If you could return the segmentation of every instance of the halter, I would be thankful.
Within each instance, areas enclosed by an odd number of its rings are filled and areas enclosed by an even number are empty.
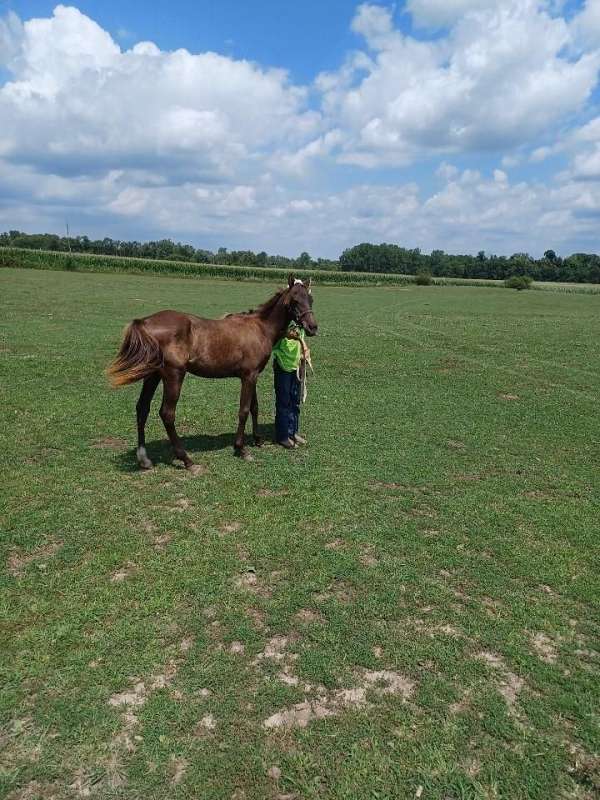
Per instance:
[[[297,321],[301,321],[306,315],[311,314],[313,313],[311,308],[310,310],[310,308],[306,310],[297,315],[296,320]]]

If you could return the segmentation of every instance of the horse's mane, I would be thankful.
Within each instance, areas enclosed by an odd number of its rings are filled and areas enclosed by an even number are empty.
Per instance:
[[[275,294],[264,303],[259,306],[255,312],[248,312],[251,313],[255,313],[262,317],[268,315],[279,301],[284,293],[285,293],[286,289],[284,288],[276,291]]]
[[[256,315],[260,317],[267,317],[282,296],[286,290],[285,288],[276,291],[274,295],[256,309],[250,309],[247,311],[235,312],[225,315],[226,317],[241,316]]]

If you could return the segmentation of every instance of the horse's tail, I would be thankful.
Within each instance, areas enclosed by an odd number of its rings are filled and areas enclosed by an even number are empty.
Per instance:
[[[163,366],[163,357],[159,343],[155,337],[145,328],[143,320],[135,319],[125,329],[121,346],[116,358],[105,371],[113,388],[125,385],[141,380]]]

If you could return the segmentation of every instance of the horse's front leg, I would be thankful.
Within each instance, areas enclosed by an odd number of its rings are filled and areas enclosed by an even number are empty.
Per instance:
[[[244,435],[246,422],[252,406],[253,396],[255,390],[257,377],[253,376],[251,377],[243,377],[241,387],[239,417],[239,422],[234,444],[234,448],[235,454],[246,460],[252,460],[251,455],[245,447],[245,442]]]
[[[258,417],[259,409],[258,405],[257,388],[255,383],[251,403],[251,410],[254,445],[260,448],[264,442],[258,432]]]

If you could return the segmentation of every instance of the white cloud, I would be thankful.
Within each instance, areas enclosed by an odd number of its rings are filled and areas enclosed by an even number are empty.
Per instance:
[[[305,90],[291,85],[284,70],[264,69],[245,61],[238,61],[213,53],[192,54],[185,50],[162,52],[152,42],[143,42],[124,52],[101,27],[73,7],[57,6],[51,19],[29,19],[21,31],[11,16],[2,29],[2,50],[12,54],[5,62],[14,75],[0,90],[0,114],[4,122],[2,134],[5,153],[10,143],[17,159],[47,168],[86,171],[106,165],[123,167],[180,162],[187,170],[204,174],[232,174],[239,161],[281,141],[301,141],[307,132],[315,134],[319,115],[305,111]]]
[[[23,37],[23,27],[21,21],[17,15],[11,10],[4,19],[0,19],[0,65],[10,66],[20,51],[21,47],[21,41]]]
[[[343,140],[343,135],[340,130],[334,129],[315,139],[293,152],[278,152],[270,159],[270,163],[273,168],[284,173],[298,177],[307,176],[312,164],[315,160],[329,155]]]
[[[586,0],[582,11],[573,19],[572,26],[575,35],[584,46],[589,45],[596,47],[600,46],[600,0]]]
[[[472,152],[513,148],[529,141],[569,115],[581,109],[596,84],[600,58],[598,50],[567,58],[565,49],[571,42],[571,31],[564,19],[551,16],[543,4],[530,0],[505,0],[478,4],[478,10],[457,19],[447,36],[431,41],[417,40],[393,28],[390,11],[365,3],[358,8],[353,28],[364,36],[369,49],[377,51],[374,57],[352,58],[338,72],[321,75],[316,83],[324,95],[323,107],[329,122],[348,134],[341,162],[369,166],[406,164],[429,152]],[[420,12],[435,5],[420,3]]]

